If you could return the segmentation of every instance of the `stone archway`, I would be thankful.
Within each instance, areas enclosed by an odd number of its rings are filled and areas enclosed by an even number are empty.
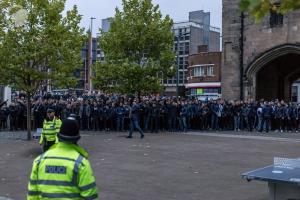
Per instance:
[[[300,45],[286,44],[271,49],[266,52],[262,54],[249,65],[246,70],[244,76],[245,96],[246,98],[250,97],[252,98],[259,99],[263,98],[268,100],[277,99],[282,99],[288,101],[290,100],[290,93],[291,83],[292,79],[297,80],[295,79],[299,78],[300,73],[298,73],[300,69]]]

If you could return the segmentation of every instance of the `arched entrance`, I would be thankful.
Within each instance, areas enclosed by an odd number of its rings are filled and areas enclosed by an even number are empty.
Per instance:
[[[287,101],[291,101],[291,90],[293,82],[294,82],[300,78],[300,45],[293,45],[287,44],[272,49],[259,56],[255,61],[251,63],[245,72],[245,97],[251,97],[257,99],[267,99],[265,100],[281,99]]]

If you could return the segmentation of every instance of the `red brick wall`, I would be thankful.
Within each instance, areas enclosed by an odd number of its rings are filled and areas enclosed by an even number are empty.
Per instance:
[[[189,63],[188,72],[189,76],[188,83],[210,82],[220,82],[221,80],[221,61],[222,53],[220,52],[206,52],[204,53],[195,54],[190,56],[189,57],[188,61]],[[200,65],[202,64],[214,64],[214,76],[194,77],[191,80],[191,71],[193,68],[192,66],[196,65]],[[207,74],[207,70],[205,67],[205,74]]]

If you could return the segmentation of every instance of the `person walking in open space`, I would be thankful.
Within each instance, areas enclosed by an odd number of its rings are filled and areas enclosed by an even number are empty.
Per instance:
[[[139,131],[141,136],[140,135],[141,139],[144,138],[144,134],[142,130],[139,125],[138,121],[139,113],[138,114],[139,110],[139,106],[136,101],[137,100],[134,100],[131,107],[130,108],[129,119],[130,117],[130,122],[129,135],[125,138],[132,138],[132,134],[135,128]]]

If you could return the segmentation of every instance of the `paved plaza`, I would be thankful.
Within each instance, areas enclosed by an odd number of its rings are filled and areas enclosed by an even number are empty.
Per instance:
[[[249,183],[241,178],[241,173],[271,164],[274,156],[285,157],[300,157],[300,134],[277,134],[273,133],[268,135],[223,133],[205,133],[173,134],[169,133],[159,134],[148,134],[141,140],[135,132],[133,139],[125,139],[125,133],[90,133],[83,134],[80,144],[90,152],[90,160],[97,180],[97,184],[100,190],[100,199],[107,200],[183,200],[214,200],[218,199],[227,200],[264,200],[268,199],[267,183],[253,181]],[[3,137],[6,133],[0,133],[1,137],[0,142],[1,147],[0,162],[0,196],[18,200],[25,199],[28,179],[33,159],[41,152],[37,141],[25,141],[13,137]]]

